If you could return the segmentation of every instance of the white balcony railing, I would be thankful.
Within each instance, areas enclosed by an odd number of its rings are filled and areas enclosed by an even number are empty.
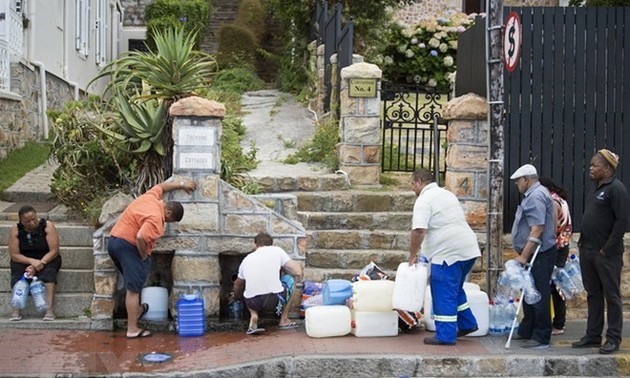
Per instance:
[[[10,50],[10,54],[21,57],[23,52],[23,22],[21,14],[12,9],[11,5],[13,2],[4,0],[0,0],[0,40],[6,41]]]
[[[0,38],[0,91],[10,92],[10,57],[8,43]]]

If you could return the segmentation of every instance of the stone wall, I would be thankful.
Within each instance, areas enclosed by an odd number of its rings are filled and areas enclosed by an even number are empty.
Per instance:
[[[11,92],[16,95],[12,97],[0,97],[0,159],[4,158],[9,151],[22,147],[29,141],[43,139],[43,127],[41,119],[39,105],[40,97],[39,68],[26,66],[23,62],[11,64]],[[66,102],[74,98],[74,89],[63,80],[47,72],[46,80],[47,104],[49,109],[62,108]]]
[[[449,11],[462,11],[462,2],[459,0],[446,0],[442,1],[428,0],[417,0],[413,3],[402,7],[394,11],[393,18],[403,24],[408,25],[415,25],[421,20],[431,17],[435,17]],[[514,6],[559,6],[559,0],[507,0],[503,3],[505,7]]]
[[[145,10],[147,5],[152,3],[154,0],[121,0],[121,3],[124,9],[124,13],[123,24],[124,27],[130,27],[145,26]]]

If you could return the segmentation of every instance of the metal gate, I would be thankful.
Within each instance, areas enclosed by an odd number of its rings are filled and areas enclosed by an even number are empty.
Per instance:
[[[540,175],[551,178],[568,192],[574,231],[580,230],[585,197],[593,184],[587,175],[590,157],[600,148],[611,149],[627,160],[630,146],[629,121],[630,107],[630,7],[535,7],[505,8],[505,14],[515,10],[522,20],[522,48],[521,59],[516,71],[505,74],[506,117],[505,122],[505,184],[504,230],[509,231],[519,199],[519,194],[507,177],[521,164],[531,163],[536,166]],[[615,174],[628,185],[630,178],[630,164],[622,163]]]
[[[446,139],[447,125],[441,117],[443,109],[449,99],[447,94],[437,93],[434,89],[416,85],[400,85],[383,82],[381,89],[381,99],[383,107],[381,124],[383,132],[382,145],[382,172],[393,171],[411,172],[418,168],[427,168],[435,174],[439,181],[443,181],[446,170],[446,154],[447,150]]]

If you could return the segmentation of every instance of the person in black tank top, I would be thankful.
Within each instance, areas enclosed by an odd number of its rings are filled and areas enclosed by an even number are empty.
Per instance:
[[[61,267],[62,261],[59,251],[59,244],[57,231],[55,225],[50,221],[38,218],[36,211],[31,205],[24,205],[18,211],[19,222],[10,229],[8,245],[11,260],[10,264],[11,272],[11,288],[20,279],[25,272],[30,276],[37,276],[46,286],[48,310],[44,316],[43,320],[54,320],[54,298],[58,272]],[[12,314],[10,320],[21,320],[20,310],[15,309]]]

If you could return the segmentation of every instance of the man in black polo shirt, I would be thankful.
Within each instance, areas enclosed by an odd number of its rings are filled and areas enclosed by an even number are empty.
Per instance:
[[[571,345],[576,348],[599,347],[599,353],[608,354],[617,351],[621,343],[623,320],[623,313],[620,286],[624,247],[623,239],[626,228],[628,215],[627,203],[628,199],[625,185],[615,177],[615,170],[619,162],[619,157],[605,148],[597,152],[590,161],[589,176],[595,183],[595,187],[586,198],[585,208],[582,220],[581,236],[578,243],[580,254],[580,264],[584,286],[587,292],[588,312],[586,335]],[[606,342],[601,345],[604,322],[605,301],[606,303],[608,328],[606,334]]]

